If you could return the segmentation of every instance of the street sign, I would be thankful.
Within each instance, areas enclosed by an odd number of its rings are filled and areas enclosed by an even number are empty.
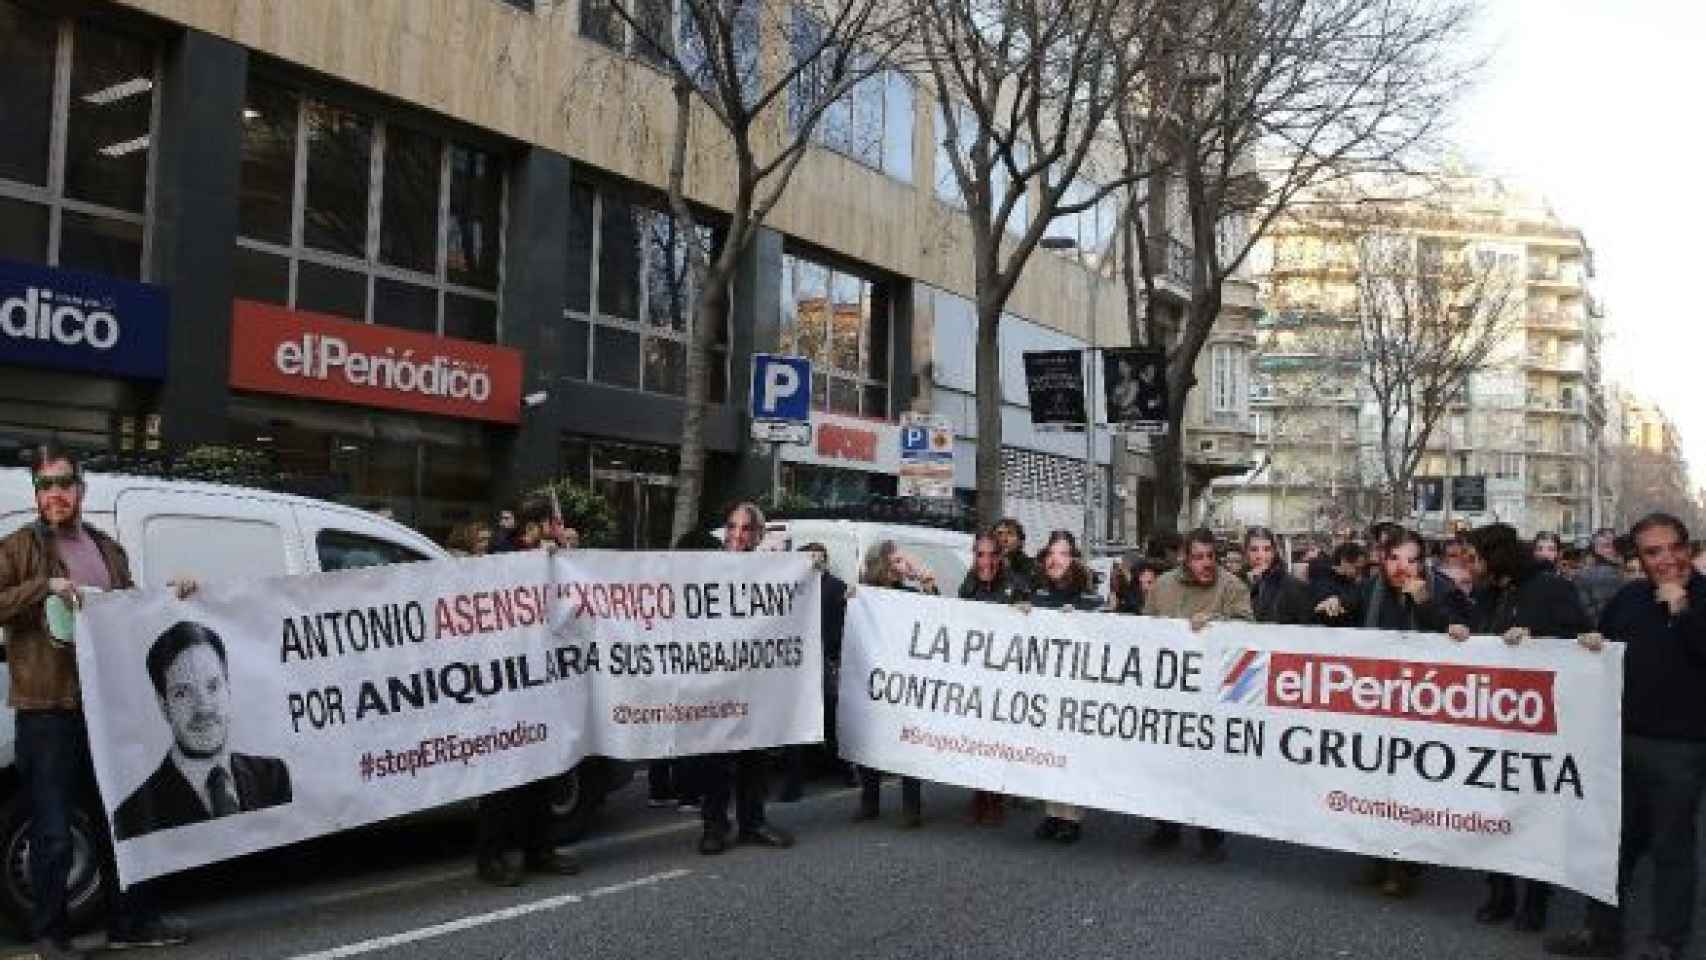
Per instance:
[[[753,420],[752,425],[752,437],[755,441],[786,444],[810,445],[812,436],[812,429],[810,423],[799,423],[787,421],[765,420]]]
[[[1451,477],[1451,496],[1452,508],[1456,511],[1466,513],[1484,513],[1487,509],[1487,479],[1485,475],[1472,475]]]
[[[749,410],[754,421],[777,421],[804,424],[809,423],[812,374],[810,360],[806,358],[774,354],[759,353],[753,355]]]
[[[1023,358],[1032,425],[1039,430],[1083,430],[1087,419],[1085,392],[1084,359],[1082,350],[1024,351]]]
[[[954,462],[954,437],[951,423],[945,416],[917,413],[902,414],[899,433],[900,451],[897,492],[900,496],[933,499],[949,499],[953,498]]]

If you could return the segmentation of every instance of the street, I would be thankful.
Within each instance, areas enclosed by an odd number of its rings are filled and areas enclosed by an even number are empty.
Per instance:
[[[1045,845],[1030,836],[1038,811],[1016,811],[1003,829],[975,828],[963,819],[969,794],[954,787],[926,786],[924,829],[900,829],[897,786],[885,784],[883,821],[852,824],[853,791],[820,783],[798,804],[771,804],[771,820],[796,831],[800,843],[788,852],[738,847],[714,859],[696,854],[697,816],[645,807],[643,783],[635,782],[611,797],[592,838],[576,847],[585,868],[577,878],[532,878],[519,889],[495,889],[474,879],[468,854],[471,823],[416,822],[305,845],[173,877],[162,892],[169,912],[190,921],[197,934],[193,945],[147,954],[172,959],[286,960],[577,957],[937,957],[1418,958],[1529,958],[1542,956],[1537,936],[1477,925],[1470,918],[1485,888],[1478,875],[1430,868],[1412,900],[1386,900],[1360,881],[1360,862],[1347,855],[1235,837],[1226,863],[1198,862],[1189,833],[1184,849],[1156,856],[1141,848],[1149,824],[1128,817],[1091,813],[1076,847]],[[1554,904],[1552,930],[1578,922],[1581,898],[1563,893]],[[1643,930],[1648,913],[1637,900],[1632,923]],[[93,949],[99,934],[78,941]]]

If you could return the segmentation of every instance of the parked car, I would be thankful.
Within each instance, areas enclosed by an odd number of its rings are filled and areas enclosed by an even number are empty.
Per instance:
[[[142,587],[162,587],[171,576],[188,575],[203,583],[342,570],[447,557],[446,551],[421,534],[372,513],[338,504],[248,488],[132,476],[89,474],[83,506],[84,521],[119,540],[128,554],[134,579]],[[29,815],[15,763],[14,726],[9,706],[0,717],[0,911],[26,929],[32,901],[27,870]],[[625,765],[591,757],[554,781],[552,806],[559,837],[569,841],[583,834],[606,794],[632,773]],[[68,879],[70,920],[79,927],[93,921],[100,907],[97,847],[92,827],[100,811],[85,810],[73,817],[74,862]],[[38,514],[27,469],[0,469],[0,538],[35,520]],[[0,687],[9,682],[3,660],[4,629],[0,626]]]

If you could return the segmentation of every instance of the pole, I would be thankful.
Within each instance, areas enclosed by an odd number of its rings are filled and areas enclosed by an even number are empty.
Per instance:
[[[771,461],[771,506],[773,510],[779,507],[781,500],[781,460],[780,456],[781,442],[772,441],[770,445]]]
[[[1081,246],[1078,251],[1078,258],[1085,275],[1088,317],[1089,367],[1087,383],[1085,438],[1085,486],[1084,491],[1085,511],[1082,549],[1087,552],[1093,540],[1095,513],[1094,493],[1097,479],[1095,456],[1095,408],[1097,376],[1099,371],[1097,305],[1100,286]]]

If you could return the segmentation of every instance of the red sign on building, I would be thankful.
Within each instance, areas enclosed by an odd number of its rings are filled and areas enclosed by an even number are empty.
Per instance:
[[[343,403],[513,424],[519,421],[522,368],[521,353],[513,349],[373,325],[251,301],[234,301],[230,385],[260,392],[327,399]]]

